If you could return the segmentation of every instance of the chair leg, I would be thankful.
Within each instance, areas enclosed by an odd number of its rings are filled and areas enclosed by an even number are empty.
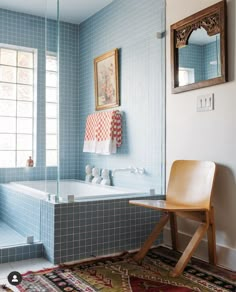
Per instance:
[[[214,209],[212,206],[210,212],[209,216],[210,222],[208,230],[208,247],[209,263],[215,265],[216,265],[216,245],[215,228],[214,213]]]
[[[155,226],[153,230],[149,236],[146,240],[141,248],[138,253],[134,256],[134,260],[139,261],[140,261],[143,259],[150,248],[161,232],[164,226],[165,226],[169,219],[169,214],[167,213],[163,215],[160,220]]]
[[[176,251],[178,250],[178,241],[177,224],[177,219],[175,213],[172,212],[168,215],[170,215],[170,221],[171,235],[172,245],[172,249]]]
[[[174,269],[170,274],[172,275],[170,276],[176,277],[180,275],[183,271],[190,259],[192,255],[196,249],[202,239],[208,228],[209,224],[207,223],[202,223],[198,228],[194,234],[192,238],[186,248],[176,265]]]

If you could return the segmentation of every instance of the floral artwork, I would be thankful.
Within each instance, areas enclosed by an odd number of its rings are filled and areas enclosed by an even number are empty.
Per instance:
[[[118,76],[118,49],[116,49],[97,57],[94,61],[95,83],[95,96],[96,110],[108,109],[114,107],[119,106],[119,99]]]

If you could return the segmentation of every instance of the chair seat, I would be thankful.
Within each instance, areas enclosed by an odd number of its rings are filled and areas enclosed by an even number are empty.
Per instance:
[[[208,209],[196,206],[180,205],[171,203],[164,200],[130,200],[129,203],[135,205],[153,209],[156,209],[166,211],[189,211],[205,211]]]

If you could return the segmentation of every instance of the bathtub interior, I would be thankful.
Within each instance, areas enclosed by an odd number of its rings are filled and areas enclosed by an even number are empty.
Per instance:
[[[99,198],[119,196],[140,195],[146,193],[135,189],[122,188],[120,187],[106,186],[95,184],[87,183],[83,181],[77,180],[61,180],[60,183],[59,196],[61,199],[61,201],[66,201],[68,195],[74,195],[76,200],[83,199],[94,199]],[[24,191],[30,195],[35,196],[42,199],[47,199],[49,194],[57,194],[57,181],[52,180],[50,181],[30,181],[12,182],[11,185]]]

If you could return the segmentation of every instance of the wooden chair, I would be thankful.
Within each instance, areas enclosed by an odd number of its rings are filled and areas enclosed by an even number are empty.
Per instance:
[[[187,264],[203,237],[206,232],[208,236],[208,247],[209,263],[216,265],[216,247],[215,234],[214,211],[211,205],[211,198],[216,166],[214,162],[206,161],[178,160],[173,163],[170,174],[166,196],[166,200],[132,200],[128,203],[165,212],[139,251],[135,256],[134,259],[138,261],[142,260],[154,242],[161,232],[166,223],[170,220],[172,247],[174,250],[178,250],[177,224],[176,215],[181,217],[186,218],[200,222],[200,224],[180,258],[171,274],[174,277],[179,276],[183,271]]]

